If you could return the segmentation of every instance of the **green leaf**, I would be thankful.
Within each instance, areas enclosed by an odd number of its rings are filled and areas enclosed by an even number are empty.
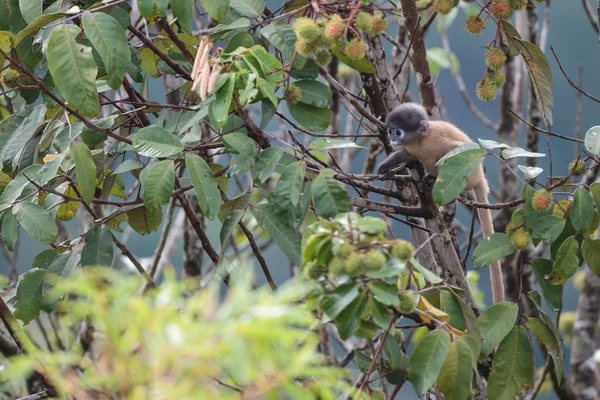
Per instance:
[[[93,160],[91,152],[86,144],[79,142],[71,142],[70,149],[72,157],[75,163],[75,169],[78,183],[81,188],[83,198],[86,204],[91,204],[94,198],[96,183],[96,166]]]
[[[350,140],[336,139],[324,138],[320,138],[311,142],[308,149],[317,150],[335,149],[348,148],[364,148],[363,146],[359,146],[354,142]]]
[[[492,371],[489,378],[488,391],[489,400],[505,400],[525,397],[527,390],[531,387],[534,373],[534,364],[533,353],[526,329],[519,325],[514,327],[501,343],[495,355],[492,366]]]
[[[227,73],[222,75],[224,82],[222,86],[216,91],[215,96],[216,96],[215,100],[210,103],[209,108],[209,113],[211,120],[216,125],[215,128],[222,128],[227,122],[232,99],[233,91],[235,84],[235,75],[231,73]]]
[[[187,33],[192,34],[192,28],[194,12],[194,2],[187,0],[170,0],[171,7],[173,14],[177,19],[179,24]]]
[[[135,170],[139,170],[143,168],[145,164],[141,161],[136,159],[129,159],[124,161],[110,174],[113,175],[121,174],[123,173]]]
[[[240,210],[244,210],[248,204],[250,199],[250,193],[245,193],[239,196],[228,200],[221,206],[220,211],[218,217],[221,222],[224,222],[227,217],[232,214],[233,211]]]
[[[17,220],[23,229],[35,239],[43,243],[50,244],[54,243],[58,236],[58,230],[53,218],[44,209],[33,203],[24,201],[14,207],[13,212],[16,216]]]
[[[305,80],[299,80],[292,83],[302,90],[300,102],[306,104],[317,107],[328,107],[332,99],[332,94],[328,86],[321,82],[310,79]]]
[[[535,275],[537,281],[542,291],[545,300],[549,307],[554,311],[558,311],[562,304],[563,286],[550,285],[546,277],[550,275],[553,264],[552,260],[540,258],[536,258],[529,263]]]
[[[469,150],[478,150],[482,147],[475,143],[467,143],[458,147],[457,147],[450,151],[437,161],[435,164],[436,167],[440,167],[443,166],[448,159],[456,155],[460,154]]]
[[[489,265],[498,260],[502,259],[502,258],[515,252],[516,250],[512,245],[508,236],[503,233],[496,233],[482,240],[476,248],[473,254],[473,265],[475,269],[479,269]]]
[[[345,64],[354,69],[360,72],[368,73],[372,74],[376,72],[375,67],[368,61],[366,57],[356,60],[351,59],[344,55],[340,52],[337,43],[331,49],[334,56]]]
[[[0,157],[3,165],[16,169],[24,149],[26,145],[37,132],[39,132],[40,126],[44,120],[46,111],[46,107],[42,104],[41,104],[34,107],[33,109],[25,118],[8,139],[5,144],[0,153]],[[33,176],[26,175],[31,178]]]
[[[448,159],[440,170],[433,189],[433,197],[437,204],[442,205],[446,205],[452,201],[466,189],[468,176],[480,166],[487,151],[483,149],[476,149],[463,152]]]
[[[279,21],[280,22],[274,22],[262,28],[261,31],[262,36],[268,40],[277,50],[281,52],[286,60],[290,61],[294,59],[294,69],[301,69],[306,63],[306,57],[296,54],[296,58],[294,58],[295,49],[296,35],[293,30],[293,25]]]
[[[13,45],[15,48],[19,46],[23,40],[32,35],[35,35],[41,28],[50,23],[66,16],[72,15],[80,12],[79,8],[75,6],[67,12],[62,12],[46,14],[41,15],[31,22],[14,37],[14,41]]]
[[[62,24],[54,28],[50,36],[46,53],[49,70],[58,89],[64,98],[72,105],[78,108],[85,117],[94,117],[99,113],[100,109],[96,83],[97,68],[92,55],[92,48],[80,44],[75,40],[81,31],[76,25]]]
[[[544,120],[549,130],[553,124],[552,109],[553,105],[552,84],[552,72],[548,61],[543,51],[536,45],[524,40],[516,39],[522,47],[521,53],[529,73],[530,78],[541,113]]]
[[[221,197],[217,182],[208,164],[200,157],[191,153],[186,153],[186,164],[195,193],[202,212],[209,220],[213,220],[218,215],[221,204]]]
[[[346,340],[358,330],[361,324],[361,316],[366,309],[367,301],[364,294],[360,294],[357,298],[353,300],[350,304],[341,311],[334,320],[341,339]]]
[[[154,232],[159,228],[162,221],[162,208],[156,207],[148,209],[144,206],[136,208],[127,211],[127,220],[129,224],[138,234],[143,235]]]
[[[138,9],[141,15],[145,18],[152,18],[153,16],[153,10],[154,0],[137,0]]]
[[[479,323],[483,340],[479,360],[484,360],[493,350],[498,343],[502,341],[511,330],[515,324],[518,314],[519,308],[516,303],[502,302],[493,305],[477,318]]]
[[[20,278],[15,297],[15,317],[23,321],[25,325],[26,325],[38,316],[41,310],[42,304],[42,286],[47,271],[39,269],[33,269],[23,274]]]
[[[587,232],[591,226],[592,220],[591,216],[594,214],[594,206],[592,198],[585,188],[580,187],[575,192],[570,217],[571,215],[571,221],[575,229],[579,232]]]
[[[554,364],[554,369],[558,382],[560,383],[562,379],[564,371],[563,363],[564,355],[561,349],[560,344],[553,332],[545,323],[538,319],[533,317],[527,319],[527,324],[532,330],[536,336],[537,339],[540,346],[545,348],[551,356]]]
[[[400,303],[398,294],[398,290],[396,285],[392,285],[384,282],[373,281],[368,284],[369,290],[376,300],[386,305],[391,306],[398,306]]]
[[[237,11],[244,16],[251,18],[257,18],[261,16],[265,8],[265,0],[231,0],[231,8]]]
[[[224,220],[219,234],[221,246],[223,249],[227,240],[230,236],[235,226],[239,223],[243,216],[245,211],[243,210],[233,210]]]
[[[43,283],[42,290],[42,295],[46,296],[50,291],[61,279],[65,279],[72,276],[80,260],[80,253],[76,252],[70,253],[66,252],[57,256],[48,267],[46,276]]]
[[[372,361],[373,360],[364,353],[358,350],[354,350],[354,355],[357,366],[361,372],[366,374],[367,373],[369,368]]]
[[[386,329],[389,327],[391,319],[392,313],[385,305],[379,302],[373,298],[368,298],[368,307],[374,322],[381,328]]]
[[[267,203],[258,205],[253,211],[253,213],[258,223],[273,239],[278,246],[291,261],[296,264],[300,264],[301,260],[300,247],[300,240],[295,230],[289,227],[279,219],[276,206]]]
[[[563,285],[576,271],[579,264],[578,252],[579,250],[579,244],[573,235],[564,241],[560,247],[557,254],[551,271],[548,277],[548,280],[551,285]]]
[[[450,348],[450,341],[448,333],[438,329],[428,332],[415,347],[409,361],[408,370],[408,376],[418,396],[422,396],[427,390],[431,388],[436,381],[444,364]]]
[[[149,126],[139,130],[132,138],[132,145],[138,154],[149,157],[171,157],[176,155],[183,151],[184,147],[180,140],[174,135],[162,127],[158,126]]]
[[[170,199],[175,183],[175,167],[172,160],[164,160],[150,165],[145,169],[149,169],[144,178],[142,183],[144,190],[143,198],[145,206],[148,208],[158,207],[168,203]]]
[[[407,262],[410,264],[411,268],[415,270],[421,274],[425,280],[433,284],[439,283],[443,281],[443,280],[433,273],[421,265],[415,257],[413,257]]]
[[[43,0],[19,0],[19,8],[24,20],[29,24],[31,23],[38,17],[42,14],[42,6]]]
[[[472,353],[470,345],[466,341],[468,337],[463,336],[452,342],[449,349],[448,354],[444,363],[439,377],[437,381],[439,389],[441,390],[447,400],[467,400],[471,391],[471,383],[473,371],[473,363],[476,357]]]
[[[326,218],[333,218],[339,213],[343,213],[351,210],[351,205],[348,193],[343,183],[338,181],[333,178],[334,172],[332,169],[326,168],[322,170],[314,181],[312,187],[312,195],[317,215]]]
[[[296,207],[301,198],[304,179],[306,172],[306,164],[302,161],[298,161],[287,165],[281,176],[275,191],[276,198],[283,199],[283,203],[292,207]]]
[[[523,172],[526,179],[533,179],[535,178],[543,172],[543,169],[538,167],[532,167],[520,165],[517,165],[518,169],[522,171]]]
[[[109,228],[101,225],[94,225],[85,235],[85,243],[81,255],[81,263],[82,267],[91,266],[91,267],[100,266],[109,267],[112,265],[113,257],[113,249],[112,234]]]
[[[254,37],[250,33],[246,32],[239,32],[229,39],[226,47],[223,53],[232,53],[240,47],[249,48],[256,44]]]
[[[223,142],[227,150],[236,154],[241,154],[245,156],[252,157],[256,156],[258,151],[258,147],[256,142],[245,134],[241,132],[234,132],[227,134],[222,137]]]
[[[600,155],[600,126],[592,126],[586,133],[584,139],[584,144],[587,150],[591,153],[595,155]],[[591,185],[596,185],[596,187],[600,187],[600,183],[597,182]],[[594,192],[593,188],[592,190],[593,194]]]
[[[107,14],[103,13],[85,13],[82,18],[83,25],[86,35],[94,47],[98,52],[104,64],[108,76],[107,82],[110,87],[115,90],[119,89],[123,81],[125,74],[129,67],[131,56],[129,49],[129,44],[125,32],[121,26],[114,18]]]
[[[160,62],[160,58],[149,48],[143,48],[140,53],[141,64],[141,68],[150,76],[154,78],[158,78],[161,74],[158,68],[158,63]]]
[[[356,225],[361,230],[359,231],[372,235],[376,235],[385,233],[387,229],[387,224],[383,219],[375,217],[368,216],[360,218]]]
[[[549,215],[537,219],[531,227],[533,229],[533,233],[532,238],[541,240],[548,245],[558,239],[564,228],[566,224],[566,220],[557,216]]]
[[[334,290],[332,294],[324,298],[320,305],[320,308],[329,318],[334,319],[360,295],[360,288],[358,284],[354,282],[340,285]]]
[[[502,151],[502,157],[505,159],[509,159],[517,157],[536,158],[545,157],[545,154],[541,153],[530,152],[523,149],[519,147],[511,147],[513,148],[509,148]]]
[[[250,27],[250,22],[247,18],[243,17],[234,21],[229,24],[220,24],[213,28],[209,30],[210,37],[213,41],[222,37],[228,37],[233,34],[238,33],[242,31],[248,32]]]
[[[466,327],[463,313],[459,303],[455,296],[452,292],[444,290],[440,294],[440,309],[444,312],[450,316],[450,325],[455,328],[461,331],[465,331]]]
[[[17,241],[18,235],[17,219],[15,215],[10,212],[6,212],[2,220],[2,240],[8,250],[8,251],[12,252]]]
[[[329,126],[331,115],[329,108],[323,108],[312,106],[302,103],[298,103],[294,104],[286,102],[288,110],[294,119],[301,125],[307,129],[313,131],[323,131]]]
[[[260,45],[255,45],[247,50],[256,60],[260,66],[264,77],[266,81],[273,85],[280,85],[281,80],[285,77],[285,72],[281,63],[277,58],[268,52],[265,48]]]
[[[206,12],[214,19],[218,21],[225,19],[226,16],[229,9],[230,4],[230,0],[200,0],[200,3]]]
[[[596,274],[600,274],[600,239],[592,240],[588,239],[583,242],[582,249],[582,254],[585,261],[590,269]]]
[[[253,171],[253,177],[256,182],[262,183],[266,181],[272,174],[275,170],[278,163],[284,154],[284,150],[279,147],[269,147],[264,150],[258,155]]]

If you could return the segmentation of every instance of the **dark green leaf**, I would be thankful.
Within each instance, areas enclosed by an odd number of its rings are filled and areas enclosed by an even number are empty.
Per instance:
[[[553,124],[552,109],[553,105],[552,84],[552,72],[548,61],[543,51],[536,45],[527,41],[516,39],[522,47],[521,54],[524,60],[529,73],[530,78],[541,113],[544,120],[549,129]]]
[[[383,282],[373,281],[368,284],[369,290],[376,300],[380,302],[389,306],[398,306],[400,303],[398,294],[398,290],[396,286]]]
[[[234,74],[230,73],[227,73],[220,76],[225,81],[215,92],[216,99],[209,104],[209,113],[211,120],[215,125],[216,128],[222,128],[227,122],[236,78]]]
[[[221,203],[221,195],[215,178],[208,164],[200,157],[191,153],[186,153],[186,166],[189,172],[192,183],[202,212],[208,219],[213,220],[218,215]]]
[[[175,183],[175,167],[172,160],[164,160],[150,165],[145,169],[150,169],[144,175],[142,182],[144,190],[143,198],[145,206],[148,208],[158,207],[168,203],[170,199]]]
[[[546,302],[553,311],[558,311],[562,305],[563,287],[562,285],[558,286],[550,284],[546,278],[551,272],[553,264],[552,260],[540,258],[536,258],[529,263],[536,277],[536,279],[541,289]]]
[[[579,232],[587,232],[591,226],[592,220],[591,216],[594,214],[594,206],[592,198],[585,188],[580,187],[575,192],[571,212],[571,221],[575,229]]]
[[[282,53],[286,60],[290,61],[294,59],[295,49],[296,35],[293,30],[293,25],[279,21],[280,22],[274,22],[262,28],[261,33],[274,47]],[[305,65],[306,61],[306,57],[297,54],[294,63],[294,68],[299,69]]]
[[[471,390],[471,383],[473,371],[473,363],[476,358],[472,352],[469,344],[465,340],[463,336],[450,343],[450,348],[439,377],[437,381],[439,389],[441,390],[447,400],[465,400],[469,397]]]
[[[149,126],[139,130],[132,138],[133,146],[138,154],[149,157],[170,157],[178,154],[183,151],[184,147],[180,140],[174,135],[165,129],[159,126]]]
[[[600,239],[592,240],[588,239],[583,242],[582,249],[582,254],[585,261],[590,269],[596,274],[600,274]]]
[[[500,259],[515,252],[516,250],[512,245],[507,235],[503,233],[495,233],[481,241],[473,253],[473,265],[475,269],[479,269],[491,264]]]
[[[368,307],[374,322],[381,328],[386,329],[389,327],[392,315],[392,312],[383,304],[379,302],[373,298],[368,298]]]
[[[28,201],[24,201],[14,207],[13,212],[16,216],[17,220],[23,229],[35,239],[43,243],[50,244],[54,243],[58,236],[58,230],[53,218],[43,209],[37,205]]]
[[[467,186],[467,177],[480,166],[487,151],[483,149],[475,149],[463,152],[448,159],[440,170],[433,189],[433,197],[437,204],[442,205],[448,204],[464,191]]]
[[[255,180],[260,183],[264,182],[271,176],[275,169],[278,163],[284,154],[284,150],[279,147],[270,147],[263,150],[257,157],[253,172],[253,176]]]
[[[408,375],[418,396],[422,396],[427,390],[431,388],[436,381],[444,364],[450,348],[450,339],[448,333],[438,329],[428,332],[415,347],[413,353],[410,358],[408,369]]]
[[[579,264],[578,252],[579,250],[579,244],[573,235],[563,242],[559,249],[551,271],[547,280],[553,285],[563,285],[576,271]]]
[[[14,316],[19,319],[26,325],[39,315],[42,305],[42,289],[43,281],[46,275],[46,270],[34,269],[23,274],[18,285],[15,298],[15,309]]]
[[[296,207],[301,197],[302,193],[304,179],[306,172],[306,164],[302,161],[297,161],[287,166],[284,170],[281,176],[275,191],[275,196],[280,199],[282,199],[285,206]]]
[[[112,234],[109,228],[100,225],[96,225],[85,234],[85,244],[82,250],[81,257],[81,263],[82,267],[91,266],[100,266],[109,267],[112,265],[113,257],[113,249]]]
[[[560,383],[562,379],[564,370],[563,363],[564,355],[560,346],[560,344],[553,332],[545,323],[538,319],[533,317],[527,319],[527,324],[536,335],[539,345],[545,347],[548,352],[551,356],[554,363],[554,369],[558,382]]]
[[[360,326],[361,322],[361,316],[366,309],[367,301],[365,295],[361,294],[356,298],[346,307],[340,312],[334,320],[341,339],[346,340],[356,332]]]
[[[253,213],[258,223],[273,239],[279,247],[290,260],[296,264],[300,264],[301,260],[300,249],[300,240],[295,230],[289,227],[277,217],[277,209],[274,205],[266,203],[258,205],[253,211]]]
[[[244,16],[251,18],[257,18],[261,16],[265,7],[265,0],[230,0],[231,4],[231,8],[235,9],[237,11]]]
[[[200,0],[200,3],[205,11],[214,19],[218,21],[225,19],[228,10],[230,5],[230,0]]]
[[[156,207],[148,209],[144,206],[136,208],[127,211],[128,222],[135,231],[141,235],[144,235],[156,231],[160,226],[162,219],[162,208]]]
[[[230,151],[237,154],[241,154],[249,157],[253,157],[257,155],[258,149],[257,144],[254,140],[250,138],[245,134],[241,132],[233,132],[223,136],[223,142],[226,148]]]
[[[310,79],[305,80],[300,80],[293,83],[302,90],[300,102],[317,107],[328,107],[331,102],[332,94],[328,86],[321,82]]]
[[[71,142],[70,148],[72,157],[75,163],[75,169],[78,183],[83,193],[82,194],[85,203],[90,204],[94,198],[96,183],[96,166],[92,158],[91,152],[86,144],[79,142]]]
[[[360,295],[360,288],[358,284],[354,283],[347,283],[349,284],[344,284],[337,287],[332,294],[324,298],[320,305],[320,308],[329,318],[334,319]]]
[[[8,211],[3,215],[2,221],[2,241],[8,250],[8,251],[12,252],[16,243],[18,236],[17,218],[12,212]]]
[[[549,244],[557,240],[564,228],[566,223],[566,220],[557,216],[552,215],[548,215],[537,219],[531,227],[533,229],[533,233],[532,238],[541,240],[545,243]]]
[[[458,301],[453,293],[449,291],[442,291],[440,296],[441,300],[441,305],[440,309],[450,316],[450,324],[452,327],[461,331],[465,331],[466,328],[464,316],[462,310]]]
[[[28,24],[34,21],[38,17],[42,14],[42,10],[43,2],[42,0],[19,0],[19,7],[22,15],[24,19]]]
[[[288,110],[294,119],[301,125],[307,129],[313,131],[323,131],[329,126],[331,114],[328,108],[323,108],[312,106],[302,103],[298,103],[294,104],[286,102]]]
[[[351,206],[348,194],[343,183],[338,181],[333,178],[335,172],[330,169],[326,168],[322,170],[314,181],[312,187],[312,195],[317,214],[318,215],[325,218],[333,218],[339,213],[343,213],[351,210]]]
[[[492,351],[497,344],[503,340],[505,336],[509,333],[515,324],[518,314],[519,308],[516,303],[501,302],[493,305],[484,312],[478,319],[483,340],[479,359],[484,360]]]
[[[192,26],[194,14],[194,2],[187,0],[170,0],[171,7],[173,14],[177,19],[179,24],[187,33],[192,34]]]
[[[244,214],[244,210],[233,210],[224,220],[219,234],[221,246],[223,249],[227,240],[231,234],[234,228],[239,222],[242,218]]]

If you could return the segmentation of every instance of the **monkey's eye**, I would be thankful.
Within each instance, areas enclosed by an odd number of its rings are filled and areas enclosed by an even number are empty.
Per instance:
[[[398,128],[391,128],[390,131],[391,135],[394,137],[402,138],[404,136],[404,132],[402,129]]]

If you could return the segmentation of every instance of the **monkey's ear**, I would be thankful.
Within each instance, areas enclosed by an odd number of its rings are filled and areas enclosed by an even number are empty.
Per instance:
[[[429,132],[429,125],[427,121],[423,120],[422,119],[419,123],[418,132],[420,136],[426,136]]]

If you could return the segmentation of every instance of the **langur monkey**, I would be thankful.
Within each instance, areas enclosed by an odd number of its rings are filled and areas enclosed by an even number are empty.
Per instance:
[[[392,169],[400,164],[408,164],[417,160],[422,162],[427,172],[436,177],[439,170],[435,165],[439,159],[458,146],[473,142],[468,136],[452,124],[444,121],[436,121],[428,120],[426,111],[421,105],[414,103],[404,103],[392,110],[386,117],[386,124],[389,131],[392,144],[403,146],[388,156],[378,168],[378,174],[388,174]],[[474,190],[476,201],[482,203],[489,203],[488,198],[489,187],[482,168],[480,164],[475,171],[468,177],[467,190]],[[493,303],[504,301],[504,286],[500,261],[496,261],[490,267],[490,277],[492,289]],[[478,213],[483,232],[486,238],[494,233],[494,229],[490,209],[477,208]]]

